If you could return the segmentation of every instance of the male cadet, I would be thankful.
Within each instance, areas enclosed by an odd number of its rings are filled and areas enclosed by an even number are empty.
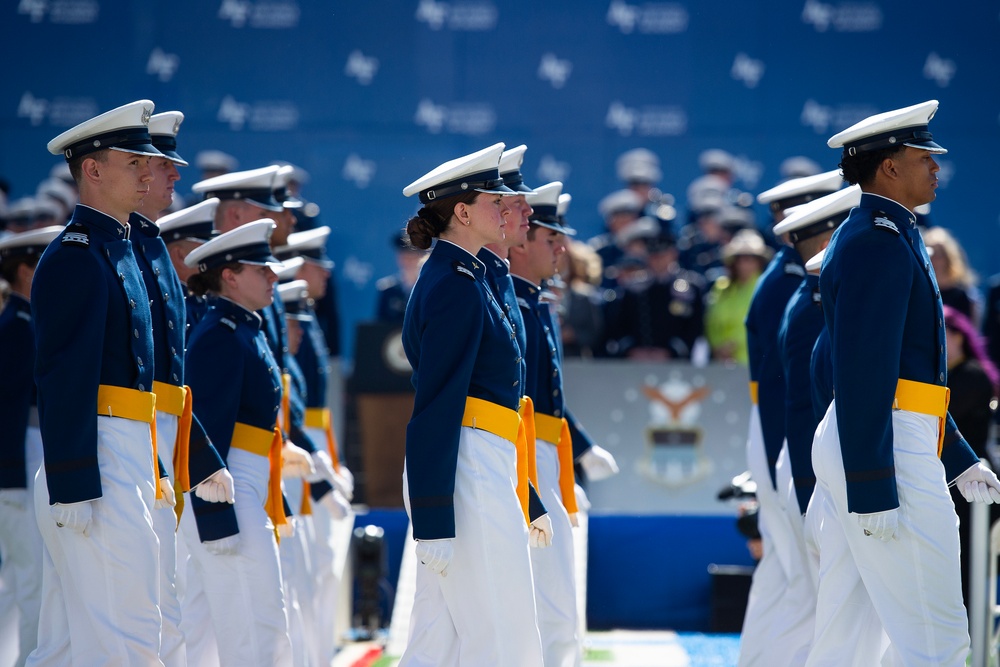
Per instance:
[[[556,274],[558,258],[566,251],[560,237],[575,231],[558,223],[557,209],[562,183],[555,182],[540,187],[525,197],[533,211],[530,217],[531,224],[524,243],[510,247],[509,255],[511,276],[521,315],[526,343],[522,351],[526,364],[525,393],[533,401],[535,413],[537,484],[539,492],[553,522],[553,532],[559,536],[551,549],[531,551],[532,573],[535,586],[537,615],[545,664],[569,667],[581,664],[582,654],[577,615],[574,546],[571,527],[576,524],[576,504],[573,453],[563,394],[559,345],[548,304],[539,302],[543,283]]]
[[[171,264],[180,282],[184,296],[186,316],[185,329],[185,345],[192,328],[204,315],[208,308],[207,301],[204,297],[192,294],[187,287],[187,279],[199,270],[186,266],[184,260],[191,251],[209,240],[216,235],[213,224],[215,212],[220,200],[213,197],[181,210],[164,216],[157,221],[160,231],[160,237],[166,245]]]
[[[64,132],[47,144],[50,153],[64,155],[79,186],[80,200],[67,227],[47,249],[36,268],[31,295],[36,347],[35,375],[44,461],[36,479],[35,499],[37,520],[44,542],[42,604],[38,646],[26,664],[90,664],[159,665],[161,615],[158,606],[158,544],[151,517],[159,491],[151,426],[155,420],[153,345],[148,297],[133,253],[128,219],[149,191],[152,175],[149,158],[161,155],[151,143],[147,125],[155,105],[143,99],[109,111]]]
[[[32,276],[41,255],[49,243],[63,231],[62,225],[5,236],[0,241],[0,277],[10,285],[10,297],[0,313],[0,374],[3,380],[0,384],[0,547],[4,560],[4,585],[19,614],[18,657],[16,665],[22,665],[37,643],[42,573],[42,543],[36,521],[32,495],[36,473],[42,461],[42,446],[38,423],[37,400],[33,371],[35,348],[30,302]]]
[[[190,391],[184,384],[184,364],[186,317],[183,288],[174,270],[157,221],[172,202],[175,183],[181,178],[177,168],[188,164],[177,152],[176,137],[184,117],[181,112],[171,111],[151,116],[149,126],[152,143],[163,155],[151,158],[150,165],[154,176],[148,193],[130,219],[137,260],[150,301],[154,354],[154,392],[157,396],[156,421],[159,460],[167,476],[160,479],[166,497],[192,490],[206,503],[199,504],[199,511],[234,510],[209,504],[218,501],[233,502],[233,480],[221,458],[192,412]],[[177,534],[179,513],[169,503],[153,512],[153,523],[160,543],[160,605],[162,620],[160,656],[166,667],[188,665],[184,636],[181,630],[181,608],[178,600],[176,580],[178,559]]]
[[[785,465],[776,471],[778,480],[777,493],[783,498],[791,533],[786,574],[786,586],[781,603],[780,626],[771,629],[772,642],[780,642],[785,665],[804,665],[813,638],[816,590],[818,572],[813,572],[806,547],[803,521],[815,483],[811,462],[812,442],[818,420],[814,415],[810,385],[810,360],[815,341],[824,325],[818,291],[819,275],[807,274],[788,302],[778,331],[777,349],[785,385]],[[787,238],[801,257],[812,257],[826,246],[834,230],[860,200],[860,189],[854,186],[787,210],[783,221],[774,227],[775,236]]]
[[[969,502],[1000,502],[1000,481],[975,455],[948,415],[947,364],[942,306],[934,273],[918,230],[914,209],[935,199],[938,167],[933,155],[944,153],[927,128],[939,104],[933,100],[872,116],[833,136],[827,145],[843,149],[841,165],[845,181],[862,186],[861,203],[835,233],[824,258],[820,282],[822,305],[831,343],[835,397],[817,431],[813,455],[817,486],[829,494],[831,509],[820,535],[821,573],[817,605],[815,642],[807,665],[833,665],[878,663],[879,656],[878,624],[867,622],[873,609],[884,629],[900,665],[966,665],[970,643],[960,577],[960,549],[955,511],[947,486],[953,482]],[[831,563],[826,554],[841,555]]]
[[[784,243],[757,282],[746,320],[750,390],[752,403],[747,448],[748,467],[757,484],[758,517],[763,546],[763,554],[755,569],[743,625],[739,665],[745,667],[781,664],[786,646],[770,639],[774,629],[789,627],[788,619],[780,617],[784,612],[782,600],[788,579],[793,538],[785,509],[785,497],[777,493],[776,470],[785,435],[785,384],[777,347],[777,334],[787,302],[805,276],[802,259],[794,248]],[[835,173],[826,173],[823,178],[809,177],[784,182],[758,195],[758,201],[771,207],[773,218],[780,223],[787,207],[807,202],[837,190],[841,184]]]
[[[286,321],[299,330],[301,341],[297,346],[288,345],[292,358],[290,366],[296,389],[293,394],[302,412],[305,432],[317,446],[314,456],[317,460],[317,475],[306,479],[312,482],[320,482],[323,494],[311,509],[313,538],[307,546],[312,568],[313,585],[307,599],[299,602],[311,605],[309,610],[317,628],[334,628],[342,571],[335,571],[335,556],[349,550],[352,527],[346,528],[345,523],[354,524],[349,501],[353,498],[353,474],[340,462],[331,412],[326,403],[330,362],[323,333],[315,320],[312,304],[326,292],[332,263],[326,253],[326,244],[331,228],[323,226],[289,235],[287,245],[275,249],[275,256],[285,262],[297,259],[298,266],[293,283],[305,285],[305,297],[292,290],[294,305],[286,304]],[[331,660],[336,650],[337,638],[333,632],[321,630],[308,639],[317,659],[324,664]],[[322,467],[334,470],[333,488],[328,490],[319,471]],[[314,494],[310,483],[309,494]],[[286,292],[282,291],[283,304]]]

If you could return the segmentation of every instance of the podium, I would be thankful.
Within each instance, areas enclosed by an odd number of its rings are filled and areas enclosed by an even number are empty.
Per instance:
[[[402,477],[404,465],[406,427],[412,413],[414,393],[410,380],[411,370],[402,347],[401,326],[376,322],[359,324],[356,329],[355,362],[351,386],[355,398],[365,484],[365,501],[371,507],[402,507]]]

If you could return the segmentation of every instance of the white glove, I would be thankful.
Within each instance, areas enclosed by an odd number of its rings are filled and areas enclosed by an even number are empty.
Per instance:
[[[354,480],[353,476],[346,466],[341,465],[338,470],[334,473],[334,478],[331,483],[349,500],[353,499]]]
[[[210,554],[217,555],[234,555],[238,552],[241,541],[241,535],[238,533],[216,540],[203,542],[203,545]]]
[[[576,499],[577,507],[580,512],[588,512],[591,508],[591,504],[587,495],[583,487],[579,484],[575,484],[574,489]]]
[[[154,509],[174,508],[176,501],[175,492],[169,477],[161,477],[158,482],[162,497],[154,501]]]
[[[328,453],[320,449],[311,453],[311,459],[314,468],[314,472],[305,478],[310,483],[324,480],[333,484],[335,472],[333,468],[332,461]]]
[[[551,546],[553,535],[553,528],[551,520],[547,513],[531,522],[529,529],[529,545],[534,548],[545,548]]]
[[[893,539],[898,539],[897,533],[898,527],[898,508],[889,510],[867,514],[857,514],[859,524],[865,535],[887,542]]]
[[[234,481],[228,469],[222,468],[214,473],[197,485],[193,489],[195,495],[206,502],[227,502],[232,505],[235,499],[234,490]]]
[[[282,458],[283,462],[282,471],[282,476],[286,478],[303,478],[315,474],[315,469],[313,465],[312,458],[307,451],[289,441],[284,444],[282,451]]]
[[[606,450],[595,444],[580,457],[580,462],[589,480],[594,481],[602,480],[612,476],[618,473],[619,469],[613,456]]]
[[[4,488],[0,490],[0,504],[19,510],[25,510],[28,498],[28,491],[24,488]]]
[[[986,504],[1000,503],[1000,482],[997,477],[987,465],[980,461],[957,477],[954,483],[957,489],[968,502],[978,502]]]
[[[354,477],[350,470],[342,462],[337,470],[337,474],[343,478],[345,484],[347,485],[349,493],[346,493],[342,490],[345,496],[352,500],[353,496],[353,491],[355,482]]]
[[[339,520],[347,517],[351,508],[350,504],[336,488],[329,492],[320,498],[319,502],[333,518]]]
[[[425,566],[435,574],[439,574],[443,577],[447,576],[447,569],[453,557],[453,546],[451,538],[437,540],[418,540],[416,546],[416,554],[419,562]]]
[[[89,536],[89,530],[92,518],[92,500],[67,504],[56,503],[50,506],[50,512],[58,528],[68,528],[73,531],[83,534],[85,537]]]
[[[294,536],[295,532],[295,527],[293,517],[288,517],[285,523],[277,526],[277,533],[282,538],[290,538]]]

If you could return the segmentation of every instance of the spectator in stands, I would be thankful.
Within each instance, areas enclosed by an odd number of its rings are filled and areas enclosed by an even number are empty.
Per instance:
[[[705,336],[710,346],[713,359],[745,365],[748,359],[747,354],[745,320],[757,281],[771,257],[772,251],[767,247],[759,233],[753,230],[747,229],[738,232],[722,251],[727,273],[714,282],[706,299]]]
[[[607,327],[609,351],[614,355],[640,360],[661,361],[672,359],[692,359],[696,344],[704,335],[704,280],[696,273],[681,269],[677,262],[678,256],[676,241],[668,232],[662,231],[647,241],[647,269],[646,279],[624,289],[616,317],[607,319]]]
[[[945,305],[944,310],[948,365],[948,386],[951,392],[949,411],[960,431],[974,451],[980,458],[989,460],[986,447],[993,413],[991,403],[997,396],[1000,373],[986,354],[983,341],[968,317],[956,309]],[[959,527],[962,559],[961,564],[963,587],[967,609],[969,597],[970,511],[970,505],[956,488],[952,487],[951,492],[959,519]],[[998,512],[996,506],[991,506],[991,521],[997,518]]]
[[[602,305],[602,294],[598,289],[602,272],[600,256],[589,245],[571,239],[566,254],[567,261],[563,279],[566,285],[558,310],[560,317],[564,357],[593,357],[603,338],[604,323]]]
[[[710,284],[725,272],[722,256],[722,248],[731,238],[730,229],[723,221],[729,207],[719,204],[717,205],[707,205],[699,209],[693,222],[682,229],[678,243],[680,265],[685,269],[699,274]]]
[[[657,219],[663,227],[667,228],[673,225],[676,214],[673,196],[664,192],[658,187],[662,174],[659,158],[650,150],[643,148],[637,148],[625,152],[616,160],[616,172],[619,179],[627,188],[639,195],[643,202],[643,214]]]
[[[974,323],[979,323],[981,313],[977,287],[977,277],[969,266],[965,251],[954,236],[944,227],[934,227],[924,231],[923,236],[925,244],[928,250],[940,291],[943,304],[955,308]]]
[[[377,298],[375,317],[376,321],[402,325],[407,302],[427,253],[410,245],[407,240],[405,233],[401,231],[391,236],[398,269],[395,274],[381,278],[376,282]]]
[[[609,194],[600,201],[598,208],[605,222],[606,231],[588,242],[601,258],[604,269],[601,286],[605,288],[615,288],[617,281],[616,265],[625,253],[618,235],[626,226],[640,217],[644,206],[644,201],[635,191],[624,189]]]

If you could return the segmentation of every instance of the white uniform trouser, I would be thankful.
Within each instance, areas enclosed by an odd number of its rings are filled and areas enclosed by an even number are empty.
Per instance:
[[[199,549],[200,539],[189,495],[184,501],[188,504],[182,514],[178,537],[178,557],[177,584],[178,596],[181,606],[181,630],[184,636],[188,667],[219,667],[219,653],[207,597],[205,592],[200,569],[192,554],[192,549]]]
[[[177,526],[176,515],[172,506],[152,510],[153,526],[159,540],[160,572],[160,607],[162,619],[160,657],[166,667],[187,667],[188,663],[186,656],[184,637],[181,630],[181,610],[177,596],[176,583],[177,561]],[[156,413],[158,454],[172,483],[176,480],[173,468],[173,457],[178,426],[177,416],[158,411]]]
[[[900,507],[897,538],[886,543],[864,535],[855,516],[847,511],[846,483],[834,400],[819,427],[813,451],[813,463],[818,483],[830,496],[831,511],[820,534],[820,577],[814,646],[807,665],[876,665],[881,653],[880,630],[882,626],[889,638],[893,659],[909,667],[951,667],[965,665],[970,645],[966,614],[962,600],[957,519],[937,451],[937,418],[906,411],[892,412],[894,466]],[[875,615],[882,624],[868,622]]]
[[[201,543],[189,545],[207,596],[219,651],[220,663],[223,667],[258,667],[286,666],[291,664],[291,646],[288,633],[288,625],[282,592],[280,564],[273,525],[265,510],[268,490],[269,459],[232,447],[227,458],[227,465],[234,479],[235,509],[239,528],[240,542],[236,554],[215,555],[208,552]]]
[[[37,472],[34,499],[38,525],[44,542],[42,598],[37,649],[29,657],[27,665],[103,666],[107,665],[162,666],[159,656],[160,634],[158,542],[152,524],[155,476],[149,423],[98,415],[97,420],[97,452],[103,496],[91,502],[92,514],[89,536],[57,526],[49,511],[49,497],[44,466]]]
[[[792,536],[787,514],[779,497],[772,485],[761,428],[758,406],[753,405],[751,409],[747,448],[748,465],[753,479],[757,482],[758,526],[762,540],[763,554],[754,571],[742,630],[739,663],[739,667],[774,667],[788,663],[788,646],[777,645],[772,638],[776,631],[784,627],[782,617],[782,600],[787,586]]]
[[[463,427],[461,431],[454,492],[456,533],[453,558],[445,578],[418,564],[416,588],[408,643],[398,667],[540,667],[543,663],[540,638],[537,626],[528,541],[528,530],[516,492],[516,453],[513,443],[486,431]],[[409,513],[407,474],[404,469],[404,499]]]
[[[322,504],[314,501],[312,519],[314,538],[310,546],[310,551],[315,589],[313,596],[316,632],[314,643],[320,665],[327,666],[332,660],[339,644],[336,631],[337,623],[337,611],[341,604],[342,582],[354,524],[354,512],[350,511],[343,519],[334,519]],[[306,428],[306,433],[317,443],[326,443],[326,435],[324,429]],[[344,531],[345,525],[351,527]]]
[[[38,624],[41,596],[42,574],[42,540],[37,526],[33,496],[35,474],[42,461],[42,448],[39,428],[28,426],[25,439],[25,451],[27,482],[23,507],[0,504],[0,556],[2,560],[2,574],[5,592],[11,595],[18,614],[18,653],[16,665],[20,667],[37,644]]]
[[[579,667],[582,660],[581,642],[578,634],[573,529],[562,499],[559,483],[560,470],[557,447],[552,443],[538,438],[536,448],[539,494],[553,525],[553,542],[551,547],[530,550],[539,628],[542,642],[545,667]]]
[[[811,571],[805,539],[803,516],[800,511],[792,477],[792,469],[786,442],[782,447],[776,467],[776,478],[780,503],[785,513],[789,536],[786,567],[786,590],[780,601],[778,620],[772,631],[770,641],[779,647],[774,654],[783,661],[778,663],[797,667],[804,664],[813,639],[817,582]]]
[[[282,538],[279,547],[284,597],[292,649],[294,667],[308,667],[313,661],[315,654],[314,638],[315,628],[312,599],[314,591],[309,543],[313,540],[312,516],[302,514],[303,483],[301,478],[290,478],[283,481],[283,491],[294,514],[287,519],[294,527],[293,535]]]

